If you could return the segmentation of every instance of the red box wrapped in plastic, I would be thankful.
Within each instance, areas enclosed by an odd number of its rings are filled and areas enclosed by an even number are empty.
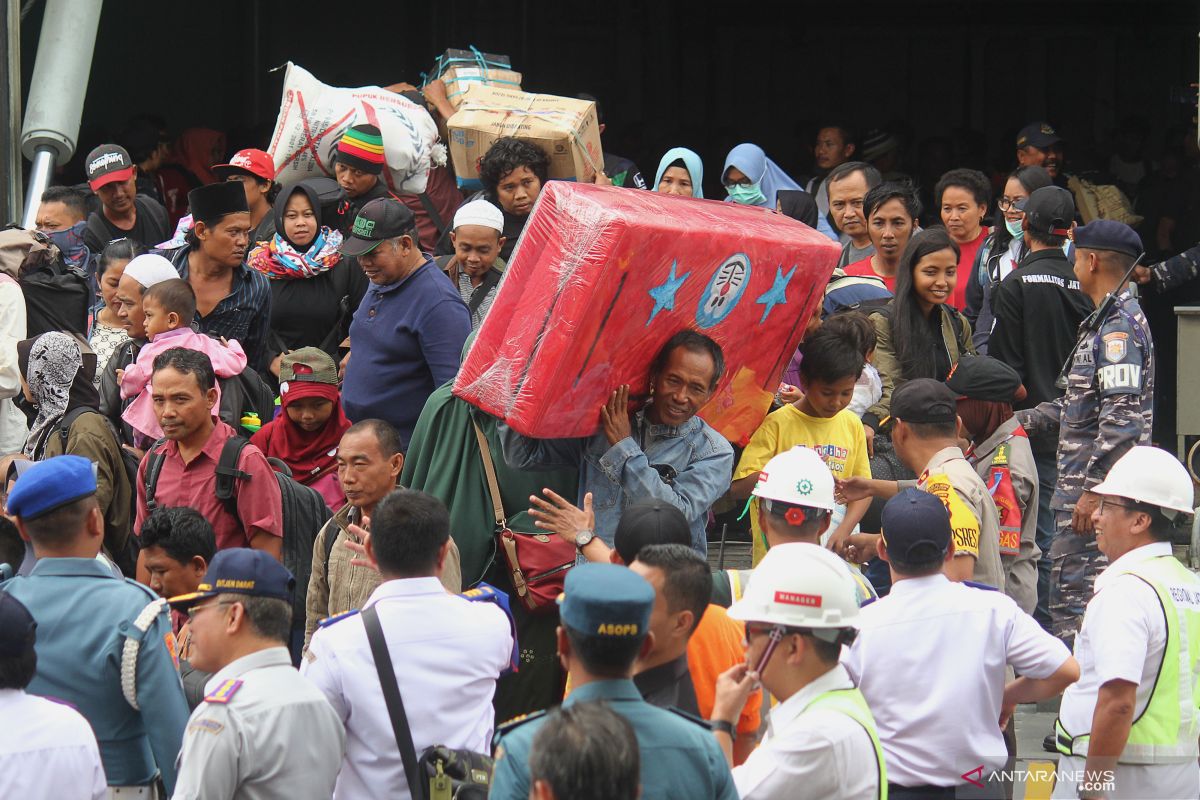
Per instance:
[[[795,220],[758,208],[629,189],[550,181],[544,187],[506,271],[499,292],[455,381],[454,394],[508,423],[517,433],[540,438],[585,437],[598,430],[600,409],[616,386],[629,383],[631,397],[646,397],[651,361],[667,340],[681,329],[692,328],[714,338],[723,348],[727,369],[713,397],[699,414],[728,440],[745,443],[769,410],[773,394],[813,312],[817,312],[840,250],[831,240]]]

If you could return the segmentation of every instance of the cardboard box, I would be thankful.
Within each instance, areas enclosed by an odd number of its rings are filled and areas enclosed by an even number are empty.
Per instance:
[[[451,155],[460,188],[471,189],[482,188],[478,178],[478,162],[494,142],[501,137],[513,136],[530,142],[542,148],[550,158],[549,178],[591,182],[597,171],[604,167],[595,102],[530,93],[473,83],[467,87],[458,110],[448,122]]]
[[[454,65],[445,70],[441,77],[446,86],[448,100],[454,108],[458,109],[469,86],[477,84],[520,91],[522,78],[521,73],[506,69],[487,67],[482,68],[477,65]]]
[[[616,386],[629,383],[632,398],[647,399],[650,364],[662,346],[681,329],[690,328],[712,337],[723,349],[727,370],[700,416],[732,442],[745,444],[769,410],[775,390],[812,314],[817,312],[840,251],[838,244],[795,220],[759,208],[628,189],[553,181],[545,184],[504,276],[496,298],[454,383],[454,393],[527,435],[542,438],[587,437],[598,431],[600,409]]]

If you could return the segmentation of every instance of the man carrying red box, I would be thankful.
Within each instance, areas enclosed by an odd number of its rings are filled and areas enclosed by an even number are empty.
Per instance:
[[[579,468],[580,472],[580,505],[595,515],[594,531],[582,530],[576,534],[576,547],[584,547],[595,536],[611,546],[621,511],[639,500],[657,498],[678,507],[688,519],[695,551],[706,555],[707,511],[728,488],[733,470],[732,445],[696,414],[711,398],[726,366],[721,347],[709,337],[688,329],[675,334],[660,350],[651,367],[651,395],[647,406],[631,415],[628,411],[629,386],[618,386],[600,412],[602,429],[589,438],[552,440],[527,438],[502,423],[499,427],[506,463],[517,469]]]

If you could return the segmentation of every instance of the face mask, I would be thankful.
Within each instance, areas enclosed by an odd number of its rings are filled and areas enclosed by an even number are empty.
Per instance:
[[[749,205],[760,205],[766,202],[765,196],[761,191],[758,184],[734,184],[726,187],[727,192],[732,201],[738,204]]]
[[[1013,238],[1019,238],[1023,236],[1022,219],[1018,219],[1014,221],[1005,219],[1005,226],[1007,230]]]
[[[72,266],[80,266],[87,253],[83,240],[83,233],[86,229],[86,221],[82,221],[65,230],[45,234],[58,248],[65,261]]]

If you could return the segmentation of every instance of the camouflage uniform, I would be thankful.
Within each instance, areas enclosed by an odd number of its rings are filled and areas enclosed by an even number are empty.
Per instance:
[[[1147,322],[1136,300],[1126,290],[1119,295],[1098,330],[1085,336],[1073,351],[1065,396],[1016,414],[1032,438],[1058,435],[1057,461],[1058,481],[1051,505],[1055,513],[1057,531],[1049,554],[1052,558],[1050,604],[1053,633],[1071,647],[1088,601],[1092,598],[1094,578],[1108,563],[1098,549],[1093,535],[1079,536],[1070,530],[1071,512],[1083,492],[1099,484],[1114,463],[1132,446],[1149,443],[1152,429],[1154,370],[1153,345]]]
[[[1176,287],[1195,279],[1200,271],[1200,244],[1190,249],[1149,267],[1151,278],[1150,284],[1160,295]]]

